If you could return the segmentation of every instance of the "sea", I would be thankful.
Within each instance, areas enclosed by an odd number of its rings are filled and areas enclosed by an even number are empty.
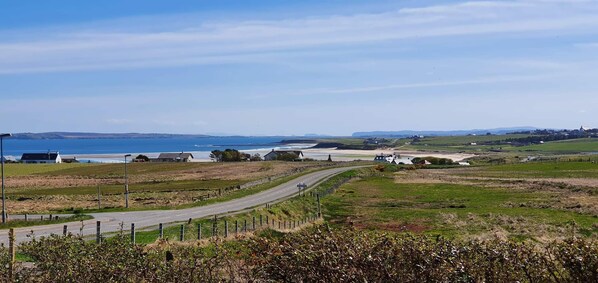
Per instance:
[[[236,149],[252,152],[264,152],[274,149],[287,149],[304,148],[312,145],[300,144],[287,144],[281,143],[286,137],[172,137],[168,138],[121,138],[99,139],[20,139],[8,138],[4,139],[4,154],[8,160],[18,160],[23,153],[34,153],[59,152],[61,156],[75,157],[82,162],[122,162],[122,154],[145,154],[150,157],[155,157],[162,152],[192,152],[196,159],[209,159],[210,152],[214,150]]]

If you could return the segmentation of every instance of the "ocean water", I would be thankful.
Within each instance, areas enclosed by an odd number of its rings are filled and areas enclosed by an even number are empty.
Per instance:
[[[8,157],[13,157],[19,159],[23,153],[38,153],[52,151],[57,151],[64,156],[93,155],[100,155],[133,154],[144,153],[152,155],[162,152],[192,152],[197,154],[196,158],[206,158],[211,150],[223,150],[228,148],[240,150],[268,150],[272,148],[289,148],[294,147],[281,144],[284,137],[213,137],[191,138],[183,137],[181,138],[148,138],[114,139],[50,139],[36,140],[14,139],[8,138],[4,140],[4,155]],[[101,160],[108,161],[112,158],[107,156]],[[96,161],[97,157],[87,159],[89,160]]]

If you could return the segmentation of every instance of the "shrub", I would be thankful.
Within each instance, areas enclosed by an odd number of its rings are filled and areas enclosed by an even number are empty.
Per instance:
[[[190,244],[172,245],[166,240],[150,246],[133,245],[121,234],[99,245],[75,236],[52,236],[34,240],[21,246],[21,251],[29,255],[36,263],[34,267],[18,269],[17,278],[19,282],[371,282],[598,282],[598,244],[595,240],[571,239],[542,246],[532,243],[520,243],[498,240],[456,242],[439,237],[415,236],[408,234],[388,234],[349,230],[331,230],[325,225],[297,233],[285,234],[265,231],[258,237],[243,240],[223,242],[215,240],[204,246]],[[0,276],[7,276],[5,261],[9,256],[5,248],[0,248],[0,255],[3,259]]]

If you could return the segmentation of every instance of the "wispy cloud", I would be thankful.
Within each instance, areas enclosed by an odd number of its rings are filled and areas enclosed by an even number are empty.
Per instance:
[[[371,92],[386,90],[408,89],[425,88],[456,86],[484,84],[489,84],[536,80],[545,79],[549,76],[543,75],[539,75],[535,76],[510,76],[490,77],[467,80],[446,81],[434,82],[418,83],[400,84],[354,88],[320,90],[319,93],[338,94],[343,94]]]
[[[213,64],[252,61],[258,61],[273,52],[309,49],[325,46],[340,46],[366,44],[385,41],[418,39],[429,37],[466,36],[547,31],[555,32],[590,31],[598,29],[598,6],[596,1],[477,1],[404,9],[370,14],[338,15],[280,20],[262,20],[231,22],[205,22],[158,32],[135,31],[127,32],[104,29],[80,29],[69,28],[62,32],[56,29],[43,36],[31,31],[31,39],[25,40],[27,33],[18,40],[0,40],[0,74],[105,69],[134,68]],[[152,24],[157,26],[163,20],[157,16]]]

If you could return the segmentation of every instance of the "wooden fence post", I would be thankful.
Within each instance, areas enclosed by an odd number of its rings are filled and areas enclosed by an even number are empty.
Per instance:
[[[228,236],[228,221],[225,220],[224,223],[224,237],[227,238]]]
[[[247,232],[247,221],[245,218],[244,221],[243,232]]]
[[[159,238],[162,239],[163,237],[163,223],[159,223]]]
[[[15,253],[15,235],[14,228],[10,228],[9,233],[9,255],[10,259],[8,269],[9,267],[9,282],[13,282],[14,271]]]
[[[279,219],[278,224],[278,229],[281,230],[281,222]]]
[[[269,217],[267,214],[266,217],[265,221],[267,226],[269,226]]]
[[[252,230],[255,231],[256,229],[256,218],[254,215],[252,218]]]
[[[319,194],[315,195],[317,196],[317,200],[318,218],[321,218],[321,209],[320,198]]]
[[[217,235],[217,217],[215,214],[214,217],[212,228],[212,237],[216,237]]]
[[[63,236],[66,236],[67,234],[67,225],[64,225],[63,228]]]
[[[40,215],[40,221],[43,221],[44,218],[43,215]]]
[[[96,223],[96,242],[97,244],[101,244],[101,223],[102,222],[98,221]]]
[[[133,223],[131,223],[131,243],[134,244],[136,243],[135,226],[135,224]]]
[[[98,209],[101,210],[101,198],[100,185],[98,185],[97,188],[98,205]]]
[[[260,228],[263,226],[263,215],[260,214],[259,220],[259,224]]]
[[[198,229],[197,238],[199,240],[201,240],[202,236],[201,225],[201,223],[198,223],[197,228]]]
[[[28,221],[28,214],[26,214],[24,215],[25,221]]]
[[[189,226],[192,222],[192,218],[189,218],[188,221]]]
[[[239,234],[238,233],[238,220],[235,220],[235,235]]]
[[[180,228],[180,232],[179,239],[180,241],[184,241],[184,239],[185,225],[183,224],[181,224]]]

